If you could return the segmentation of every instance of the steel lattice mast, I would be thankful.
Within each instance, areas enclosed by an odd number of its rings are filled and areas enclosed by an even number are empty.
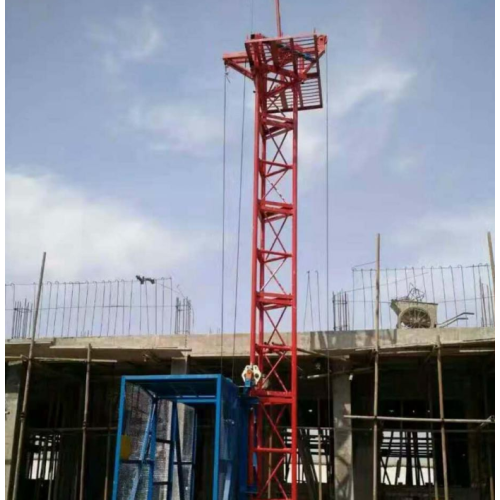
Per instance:
[[[319,61],[326,49],[327,37],[323,35],[282,36],[278,1],[276,1],[278,38],[267,38],[261,34],[252,34],[245,44],[245,51],[227,54],[223,58],[226,66],[234,69],[253,81],[255,89],[254,170],[251,299],[250,364],[257,366],[262,378],[255,376],[251,393],[258,401],[250,427],[249,446],[249,485],[253,488],[252,496],[256,499],[297,499],[297,247],[298,111],[322,108],[322,98]]]

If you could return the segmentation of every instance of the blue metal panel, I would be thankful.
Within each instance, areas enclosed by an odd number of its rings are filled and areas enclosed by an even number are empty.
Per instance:
[[[179,492],[180,500],[185,500],[185,493],[184,476],[182,456],[181,448],[180,443],[180,437],[178,421],[178,410],[176,413],[177,424],[175,427],[175,450],[178,478]]]
[[[142,472],[143,465],[146,460],[148,447],[151,445],[151,435],[153,431],[153,423],[155,419],[157,407],[157,401],[154,401],[151,407],[146,428],[144,433],[139,460],[138,468],[136,477],[134,479],[133,485],[131,493],[129,497],[130,500],[136,500],[137,491],[141,476]]]
[[[118,490],[119,474],[120,462],[121,440],[123,429],[123,424],[125,401],[125,393],[126,381],[125,377],[122,377],[121,382],[120,394],[119,413],[117,433],[116,444],[114,473],[113,484],[113,491],[112,500],[117,500]]]
[[[196,421],[196,409],[203,405],[214,405],[215,409],[212,486],[212,500],[243,500],[242,492],[246,491],[247,445],[242,437],[247,435],[246,429],[248,425],[248,407],[239,396],[237,387],[221,375],[215,375],[175,375],[129,376],[122,377],[120,408],[116,454],[113,500],[129,500],[118,497],[118,483],[120,479],[120,463],[137,464],[139,477],[133,479],[139,479],[142,465],[146,463],[150,466],[148,481],[148,500],[151,500],[155,486],[154,476],[156,437],[156,427],[158,423],[157,409],[147,425],[141,449],[140,460],[120,461],[120,442],[125,426],[124,422],[126,394],[127,388],[137,386],[156,401],[166,400],[172,402],[170,449],[168,467],[168,482],[159,483],[167,486],[167,500],[173,500],[173,482],[176,466],[181,500],[192,500],[194,495],[196,431],[193,438],[192,460],[184,460],[181,451],[177,404],[183,404],[194,408]],[[184,474],[183,466],[191,468],[191,474]],[[137,490],[137,485],[134,480],[132,491],[133,495]],[[184,484],[189,478],[191,483]]]
[[[156,457],[156,437],[158,416],[157,401],[154,402],[155,411],[153,417],[152,428],[150,442],[150,464],[149,473],[148,496],[148,500],[153,500],[154,484],[155,461]]]
[[[177,403],[172,403],[171,420],[171,426],[170,439],[169,454],[168,477],[168,481],[167,500],[172,500],[173,494],[173,485],[174,483],[173,478],[174,470],[175,448],[175,444],[174,444],[177,434],[177,430],[176,428],[178,423],[177,414]]]
[[[222,376],[219,376],[217,380],[216,405],[215,417],[214,438],[214,460],[213,481],[212,496],[213,500],[219,500],[219,477],[220,455],[220,436],[221,414],[222,379]]]
[[[216,404],[216,401],[217,402],[215,398],[200,398],[182,397],[178,397],[180,398],[175,398],[171,400],[180,403],[190,406],[192,405],[203,404],[203,405],[210,404]]]

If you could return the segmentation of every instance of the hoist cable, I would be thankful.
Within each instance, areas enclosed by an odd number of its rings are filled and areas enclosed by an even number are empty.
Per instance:
[[[234,316],[233,321],[233,342],[232,365],[232,378],[234,382],[235,370],[235,347],[237,322],[238,302],[239,280],[240,249],[241,231],[242,194],[243,182],[244,149],[245,116],[246,84],[246,77],[243,81],[243,92],[242,115],[240,160],[239,181],[239,190],[238,213],[237,236],[236,263],[235,288]]]
[[[224,303],[225,281],[225,216],[226,194],[226,132],[227,88],[227,69],[224,67],[224,86],[223,109],[223,140],[222,163],[222,232],[221,237],[222,241],[221,272],[221,306],[220,329],[220,372],[223,373],[223,349],[224,315]]]

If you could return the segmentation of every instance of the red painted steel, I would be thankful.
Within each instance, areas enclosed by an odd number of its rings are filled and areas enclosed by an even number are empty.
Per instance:
[[[255,121],[252,259],[252,283],[250,363],[258,366],[263,376],[252,390],[252,395],[258,398],[259,404],[253,412],[255,425],[250,431],[249,480],[258,493],[252,495],[253,499],[281,500],[286,499],[297,500],[297,234],[297,182],[298,112],[322,107],[319,60],[326,50],[327,36],[314,34],[268,38],[256,33],[245,42],[245,51],[224,55],[224,63],[254,81],[255,89]]]

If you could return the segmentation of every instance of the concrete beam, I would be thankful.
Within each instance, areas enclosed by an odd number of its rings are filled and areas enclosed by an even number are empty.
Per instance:
[[[219,358],[221,354],[221,336],[194,334],[186,338],[174,335],[153,336],[149,335],[131,337],[55,338],[50,341],[37,342],[35,349],[35,356],[85,357],[87,345],[91,340],[95,358],[143,362],[144,354],[153,351],[159,359],[170,359],[188,354],[194,358]],[[382,349],[390,347],[426,346],[434,344],[438,333],[445,348],[449,344],[494,341],[495,335],[494,328],[443,328],[439,329],[416,329],[380,330],[380,345]],[[345,355],[374,349],[375,335],[373,329],[342,332],[314,332],[300,333],[298,337],[298,347],[305,350],[327,352],[331,355]],[[238,334],[234,337],[230,335],[223,336],[222,352],[225,357],[232,358],[234,344],[234,356],[246,359],[249,355],[249,334]],[[29,348],[29,342],[9,339],[6,343],[6,355],[27,355]],[[309,354],[299,353],[301,357]]]

